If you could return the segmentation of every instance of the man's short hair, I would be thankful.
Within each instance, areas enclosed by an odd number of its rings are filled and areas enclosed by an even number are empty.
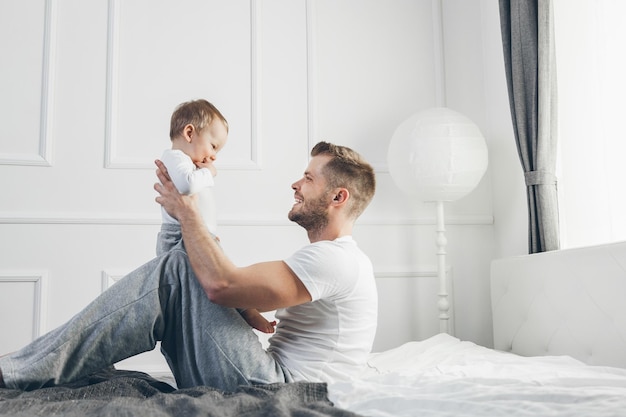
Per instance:
[[[315,145],[311,151],[311,156],[324,155],[330,156],[331,158],[324,168],[324,173],[328,182],[328,188],[347,188],[350,194],[352,202],[350,208],[350,215],[356,218],[364,211],[371,201],[375,193],[376,183],[374,170],[372,166],[366,161],[355,151],[347,147],[325,142],[320,142]]]

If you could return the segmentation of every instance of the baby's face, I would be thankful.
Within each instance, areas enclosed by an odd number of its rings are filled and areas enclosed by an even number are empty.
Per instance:
[[[228,137],[227,129],[223,122],[217,118],[212,121],[212,123],[199,131],[195,131],[191,141],[192,149],[190,156],[195,164],[198,166],[203,166],[212,165],[217,158],[217,154],[226,144]]]

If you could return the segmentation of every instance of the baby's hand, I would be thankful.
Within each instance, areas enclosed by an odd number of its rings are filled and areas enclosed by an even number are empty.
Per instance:
[[[204,161],[200,162],[196,162],[195,165],[199,168],[206,168],[210,170],[214,178],[217,174],[217,171],[212,160],[206,159]]]
[[[275,320],[270,322],[255,309],[248,309],[241,313],[242,317],[247,321],[250,326],[264,333],[274,333],[277,322]]]
[[[270,322],[266,320],[262,321],[258,321],[251,325],[258,330],[264,333],[274,333],[277,322],[275,321]]]

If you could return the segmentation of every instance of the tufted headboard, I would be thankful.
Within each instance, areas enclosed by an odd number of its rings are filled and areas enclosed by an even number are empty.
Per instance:
[[[626,242],[562,250],[496,260],[491,263],[491,295],[493,318],[494,348],[526,356],[569,355],[591,365],[606,365],[626,368]]]

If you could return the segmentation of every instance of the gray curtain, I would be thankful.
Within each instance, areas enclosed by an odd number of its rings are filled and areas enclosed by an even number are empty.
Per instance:
[[[557,187],[555,171],[556,163],[557,105],[553,24],[551,0],[499,0],[502,37],[511,114],[518,151],[526,182],[529,222],[529,254],[559,249],[559,233]]]

